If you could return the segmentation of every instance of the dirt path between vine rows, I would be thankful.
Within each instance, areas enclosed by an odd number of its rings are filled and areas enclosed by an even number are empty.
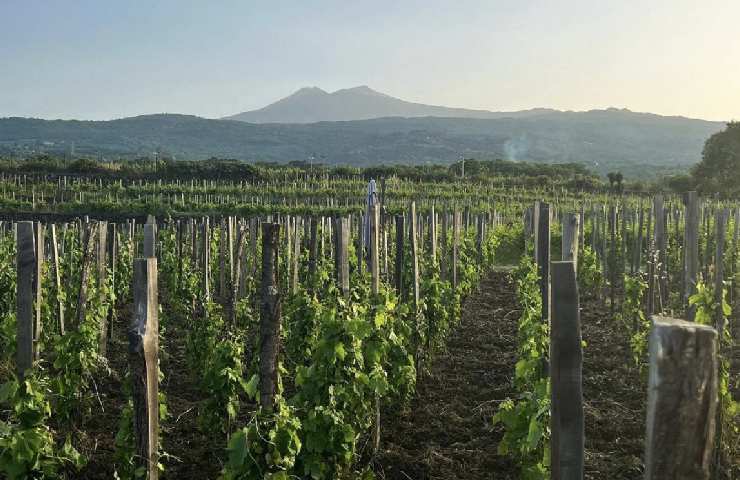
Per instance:
[[[501,401],[512,394],[512,377],[516,360],[515,349],[517,321],[519,314],[515,296],[515,287],[508,272],[496,271],[483,279],[478,289],[464,301],[461,321],[448,340],[448,350],[438,355],[433,363],[429,374],[419,378],[417,396],[405,411],[385,412],[382,421],[382,446],[375,467],[378,478],[388,480],[420,480],[443,479],[447,480],[506,479],[518,479],[517,467],[510,460],[497,454],[497,445],[503,433],[500,426],[493,427],[491,419]]]
[[[518,467],[510,459],[498,455],[497,446],[503,434],[502,426],[491,427],[491,418],[502,400],[513,395],[512,380],[516,358],[516,332],[519,310],[515,296],[515,286],[507,272],[492,272],[464,303],[462,320],[448,340],[448,350],[435,359],[429,375],[419,379],[418,392],[410,406],[402,411],[384,412],[382,449],[376,460],[375,471],[382,480],[436,480],[519,479]],[[587,344],[584,353],[583,385],[586,434],[584,479],[639,479],[643,473],[642,463],[646,393],[645,381],[632,361],[628,331],[623,324],[611,317],[608,306],[593,298],[581,298],[582,335]]]

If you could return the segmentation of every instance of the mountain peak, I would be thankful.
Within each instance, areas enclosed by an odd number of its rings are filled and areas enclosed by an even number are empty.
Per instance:
[[[510,117],[530,117],[551,114],[550,110],[540,109],[518,112],[496,112],[439,106],[410,102],[376,91],[365,84],[328,93],[324,90],[315,86],[302,88],[291,95],[275,102],[260,109],[241,113],[225,118],[253,123],[311,123],[325,121],[345,121],[373,119],[387,117],[402,117],[406,118],[425,117],[468,118],[488,119]]]
[[[287,98],[299,96],[310,95],[327,95],[327,92],[320,88],[315,86],[305,87],[301,88],[288,97]]]

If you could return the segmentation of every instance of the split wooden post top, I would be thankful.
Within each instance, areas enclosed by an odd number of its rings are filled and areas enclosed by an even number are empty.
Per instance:
[[[672,479],[679,480],[704,480],[709,478],[712,453],[715,435],[718,392],[717,331],[711,327],[673,318],[653,316],[649,345],[650,368],[648,382],[648,392],[646,446],[646,480]]]

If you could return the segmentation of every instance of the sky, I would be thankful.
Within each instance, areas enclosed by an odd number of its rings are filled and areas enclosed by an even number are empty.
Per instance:
[[[740,119],[740,0],[541,0],[478,0],[268,1],[230,0],[208,1],[166,0],[150,1],[0,0],[0,116],[101,120],[153,113],[183,113],[215,118],[261,107],[306,86],[318,86],[328,91],[362,85],[405,100],[431,104],[502,111],[541,107],[576,110],[612,107],[713,120]]]

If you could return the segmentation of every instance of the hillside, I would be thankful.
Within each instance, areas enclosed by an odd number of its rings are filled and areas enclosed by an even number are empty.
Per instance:
[[[324,121],[342,121],[363,120],[386,117],[442,117],[487,119],[511,117],[517,118],[553,112],[555,110],[543,109],[526,110],[517,112],[498,112],[428,105],[405,101],[376,91],[366,86],[354,87],[329,93],[317,87],[303,88],[291,95],[260,109],[241,113],[224,118],[253,123],[310,123]]]
[[[496,158],[552,163],[574,162],[583,164],[600,173],[620,169],[628,176],[637,177],[647,175],[650,171],[680,169],[699,161],[705,139],[723,127],[722,123],[609,109],[584,112],[555,112],[518,118],[480,119],[443,118],[385,118],[357,121],[298,124],[257,124],[170,114],[149,115],[109,121],[72,121],[13,118],[0,119],[0,152],[43,153],[67,153],[73,148],[77,155],[130,156],[150,155],[157,150],[185,159],[201,159],[217,156],[253,161],[283,162],[313,158],[316,162],[353,165],[451,163],[463,156],[484,159]]]

